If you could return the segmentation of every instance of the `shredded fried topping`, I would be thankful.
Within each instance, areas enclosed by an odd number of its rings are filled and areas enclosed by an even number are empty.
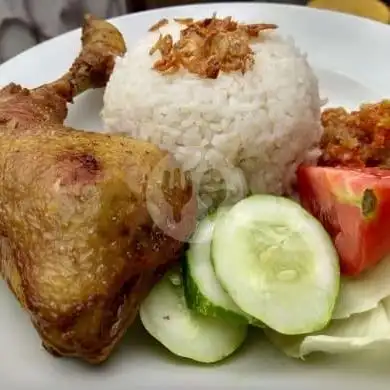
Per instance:
[[[178,23],[183,25],[187,25],[187,26],[193,23],[194,19],[192,18],[175,18],[174,21]]]
[[[229,17],[218,19],[214,14],[212,18],[196,21],[190,18],[184,19],[175,19],[176,23],[186,26],[181,32],[179,41],[175,42],[170,34],[161,35],[150,51],[150,56],[159,51],[161,58],[154,62],[153,69],[165,75],[176,73],[181,68],[205,78],[216,79],[221,72],[241,71],[244,75],[254,65],[254,54],[249,44],[254,40],[259,38],[260,32],[277,28],[276,24],[240,24]]]
[[[168,19],[164,18],[163,18],[149,28],[150,33],[151,32],[159,30],[162,27],[168,24],[169,23]]]
[[[319,162],[320,165],[331,166],[342,166],[362,168],[363,167],[371,167],[390,168],[390,101],[385,100],[378,103],[361,105],[360,110],[349,112],[342,108],[333,108],[325,110],[322,115],[322,122],[324,129],[324,133],[321,142],[321,147],[323,154]]]

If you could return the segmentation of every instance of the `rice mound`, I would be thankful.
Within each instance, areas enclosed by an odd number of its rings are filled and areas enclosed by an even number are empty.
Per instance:
[[[283,38],[275,32],[262,32],[262,39],[251,46],[255,60],[252,69],[246,72],[222,73],[215,79],[204,79],[183,69],[171,75],[164,75],[152,69],[153,64],[159,57],[158,52],[151,56],[149,52],[161,34],[170,33],[176,41],[183,26],[172,21],[158,31],[150,32],[123,57],[117,60],[113,73],[105,91],[102,115],[105,131],[125,133],[135,138],[146,140],[169,150],[183,166],[185,170],[189,170],[200,194],[206,193],[212,198],[224,196],[217,201],[234,202],[245,196],[248,191],[252,193],[284,194],[291,191],[296,165],[311,157],[322,134],[320,118],[321,104],[317,80],[305,57],[295,46],[292,40]]]

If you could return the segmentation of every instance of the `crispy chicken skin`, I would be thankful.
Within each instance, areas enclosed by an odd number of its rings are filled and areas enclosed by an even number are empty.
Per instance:
[[[55,82],[30,90],[11,84],[0,91],[0,271],[21,304],[27,311],[47,350],[57,355],[77,357],[94,364],[105,361],[135,318],[140,303],[163,272],[176,261],[183,242],[175,235],[167,234],[163,226],[155,224],[148,210],[148,200],[171,210],[173,216],[167,215],[167,229],[181,218],[180,233],[184,239],[194,228],[196,206],[190,182],[183,175],[170,155],[153,145],[126,137],[86,132],[64,127],[63,122],[67,113],[67,102],[71,102],[74,96],[88,89],[104,86],[108,79],[117,55],[122,55],[126,50],[122,35],[107,22],[87,17],[82,36],[83,48],[69,72]],[[179,174],[166,175],[173,170]]]

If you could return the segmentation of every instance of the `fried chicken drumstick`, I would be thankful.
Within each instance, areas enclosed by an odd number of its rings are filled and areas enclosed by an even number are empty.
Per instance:
[[[153,145],[122,136],[86,132],[64,127],[63,122],[67,113],[67,103],[85,90],[104,86],[109,78],[116,56],[124,54],[126,47],[120,32],[107,22],[87,17],[82,32],[82,51],[67,74],[54,82],[29,91],[12,83],[0,91],[0,268],[2,275],[21,304],[27,311],[47,350],[57,355],[77,357],[94,364],[105,361],[135,318],[140,302],[165,270],[176,261],[182,246],[181,240],[153,221],[148,210],[148,201],[171,210],[176,222],[181,216],[180,235],[190,233],[195,221],[195,207],[191,183],[181,175],[171,175],[175,180],[163,180],[171,169],[181,174],[170,155]],[[171,219],[167,214],[167,229]]]

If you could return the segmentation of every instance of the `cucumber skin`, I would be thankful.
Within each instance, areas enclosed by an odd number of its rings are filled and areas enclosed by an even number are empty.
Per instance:
[[[249,322],[246,318],[235,313],[214,305],[202,294],[194,282],[190,272],[190,268],[188,265],[186,257],[182,260],[182,266],[183,284],[186,301],[187,305],[189,309],[194,311],[205,316],[209,316],[222,319],[228,322],[239,324],[248,324]]]
[[[265,325],[259,321],[249,316],[247,317],[225,309],[225,308],[212,304],[202,293],[195,284],[190,272],[190,268],[187,261],[186,256],[182,261],[182,272],[184,292],[188,309],[195,311],[200,314],[206,316],[210,316],[215,318],[219,318],[227,322],[238,324],[246,324],[261,328],[265,328]]]

